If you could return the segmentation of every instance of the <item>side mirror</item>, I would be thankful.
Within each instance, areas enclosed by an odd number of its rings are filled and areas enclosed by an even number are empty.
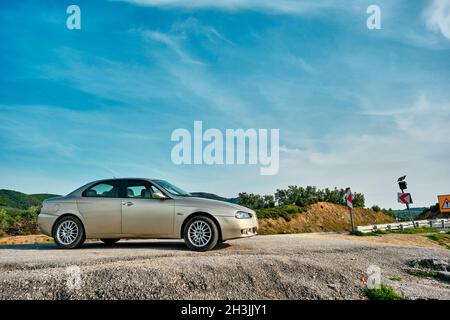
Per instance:
[[[159,192],[155,192],[152,197],[154,198],[152,199],[156,199],[163,200],[167,198],[163,193]]]

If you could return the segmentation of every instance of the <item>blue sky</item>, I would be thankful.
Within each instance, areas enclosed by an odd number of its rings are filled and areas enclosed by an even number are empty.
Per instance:
[[[190,191],[206,191],[233,197],[239,192],[270,193],[293,184],[326,187],[347,187],[365,194],[367,205],[376,203],[385,207],[402,208],[396,201],[396,177],[406,174],[416,206],[429,205],[437,201],[436,194],[450,193],[450,0],[420,1],[342,1],[244,0],[222,1],[205,0],[65,1],[22,1],[0,3],[0,188],[14,189],[28,193],[49,192],[65,194],[88,181],[115,176],[136,176],[165,178]],[[194,120],[202,120],[204,128],[280,128],[280,172],[273,176],[259,176],[259,166],[175,166],[170,159],[172,131],[178,128],[192,129]],[[371,4],[379,4],[382,15],[382,30],[368,30],[366,8]],[[66,9],[71,3],[81,7],[82,30],[68,30]]]

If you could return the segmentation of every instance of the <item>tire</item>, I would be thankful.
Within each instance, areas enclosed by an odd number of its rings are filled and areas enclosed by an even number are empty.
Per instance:
[[[104,244],[109,246],[113,245],[119,241],[121,239],[100,239]]]
[[[185,226],[183,233],[183,236],[185,243],[189,249],[196,251],[205,251],[213,249],[217,245],[219,236],[218,228],[216,224],[213,220],[208,217],[204,216],[195,216],[189,220]]]
[[[80,247],[84,243],[85,239],[85,235],[84,228],[80,220],[73,216],[66,216],[57,221],[53,229],[53,237],[56,244],[58,248],[65,249],[71,249]]]

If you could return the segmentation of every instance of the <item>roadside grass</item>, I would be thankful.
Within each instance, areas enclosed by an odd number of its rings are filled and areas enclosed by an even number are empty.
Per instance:
[[[450,232],[446,232],[448,233],[438,233],[431,235],[428,236],[429,239],[436,242],[445,248],[450,249]]]
[[[411,234],[428,233],[433,233],[437,232],[438,229],[434,227],[421,227],[419,228],[404,229],[403,231],[390,232],[392,233],[407,234]]]
[[[406,298],[400,294],[393,288],[383,284],[382,284],[377,288],[370,289],[368,288],[364,288],[363,292],[366,297],[370,300],[406,300]]]
[[[430,278],[434,279],[448,283],[450,283],[450,278],[446,272],[430,270],[425,270],[411,269],[407,271],[407,272],[412,275],[424,278]]]
[[[407,271],[407,272],[412,275],[425,278],[433,278],[437,279],[438,278],[438,274],[436,271],[426,270],[411,269]]]
[[[388,279],[391,281],[399,282],[402,281],[402,278],[398,277],[392,277]]]
[[[377,231],[365,233],[360,231],[353,231],[350,233],[351,235],[360,236],[380,236],[384,234],[387,234],[387,232],[381,230],[377,230]]]
[[[379,236],[385,234],[410,234],[431,233],[436,233],[438,230],[438,228],[432,227],[420,227],[422,228],[418,228],[406,229],[402,231],[392,231],[378,230],[371,232],[366,233],[359,231],[355,231],[351,232],[352,235],[359,236]]]

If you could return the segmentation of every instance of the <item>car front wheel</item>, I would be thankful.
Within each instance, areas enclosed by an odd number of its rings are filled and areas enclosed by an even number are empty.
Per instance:
[[[68,249],[76,248],[82,245],[85,239],[84,230],[81,221],[77,218],[73,216],[64,217],[57,222],[54,228],[53,237],[56,244],[59,248]]]
[[[215,247],[218,242],[219,235],[217,226],[213,220],[208,217],[204,216],[195,216],[188,221],[184,229],[184,240],[186,244],[191,250],[200,251],[206,251],[211,249]]]

